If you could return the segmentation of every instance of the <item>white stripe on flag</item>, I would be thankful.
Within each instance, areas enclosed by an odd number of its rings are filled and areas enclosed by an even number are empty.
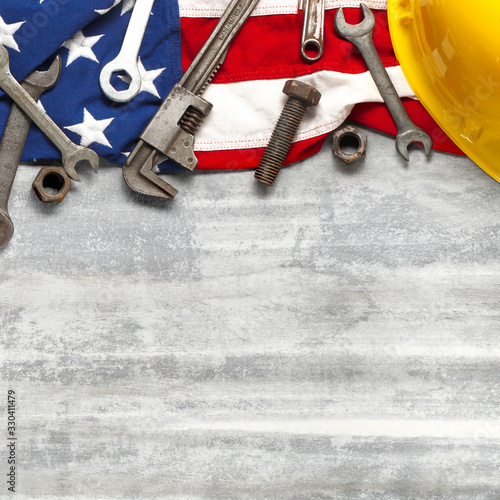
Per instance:
[[[200,151],[243,149],[265,147],[269,141],[274,127],[287,97],[281,92],[287,79],[257,80],[224,84],[211,84],[203,96],[214,105],[214,109],[196,134],[195,150]],[[300,80],[317,88],[323,94],[318,108],[309,108],[303,120],[296,141],[304,140],[325,134],[335,129],[345,121],[355,104],[363,102],[381,102],[382,99],[369,73],[351,74],[329,71],[322,71],[299,78]],[[406,97],[415,97],[399,66],[387,68],[399,95]]]
[[[220,17],[227,7],[229,0],[179,0],[180,13],[181,17],[201,18]],[[298,11],[298,0],[260,0],[251,15],[256,16],[286,14],[296,14]],[[326,0],[326,9],[332,9],[342,7],[359,7],[360,0]],[[369,7],[375,9],[387,9],[387,0],[365,0],[364,3]]]

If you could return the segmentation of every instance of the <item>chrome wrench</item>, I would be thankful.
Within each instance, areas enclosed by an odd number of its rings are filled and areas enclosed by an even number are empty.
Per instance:
[[[80,181],[80,177],[76,171],[76,166],[80,161],[87,160],[91,165],[96,173],[99,167],[99,159],[97,155],[93,150],[74,144],[45,112],[37,104],[22,87],[12,75],[9,66],[9,55],[7,49],[2,45],[0,45],[0,86],[12,99],[54,144],[60,150],[62,157],[63,167],[71,178],[76,181]]]
[[[12,187],[24,147],[27,139],[31,124],[31,120],[24,114],[17,105],[13,103],[0,145],[0,248],[4,247],[12,238],[14,231],[14,226],[8,211],[8,203]],[[37,102],[44,91],[53,87],[59,78],[62,66],[60,57],[58,56],[47,71],[34,71],[22,83],[23,89]]]
[[[325,0],[299,0],[299,10],[304,10],[304,21],[301,48],[301,53],[302,57],[306,62],[311,63],[318,61],[323,56],[324,50],[324,36],[325,14]]]
[[[163,102],[159,109],[141,135],[138,143],[128,158],[123,168],[124,180],[133,191],[149,196],[171,199],[175,197],[178,191],[152,171],[161,152],[190,171],[194,170],[198,164],[194,151],[194,133],[212,109],[212,105],[200,97],[203,93],[222,63],[233,40],[257,4],[259,0],[231,0],[211,35],[185,73],[183,77]]]
[[[373,42],[373,30],[375,26],[375,17],[369,8],[364,4],[360,4],[364,17],[363,21],[357,25],[347,24],[342,7],[338,10],[335,21],[337,33],[343,38],[354,44],[361,52],[380,93],[389,109],[398,129],[396,140],[396,148],[398,152],[405,160],[409,160],[408,146],[413,143],[422,143],[428,157],[431,153],[433,145],[431,137],[424,131],[415,125],[410,118],[400,99],[387,71],[382,62]]]
[[[120,52],[116,58],[107,64],[102,70],[100,76],[100,85],[102,90],[107,97],[113,101],[122,103],[131,101],[139,94],[142,83],[142,79],[138,67],[138,57],[141,45],[153,6],[155,0],[137,0],[132,13]],[[125,72],[131,80],[128,90],[118,91],[112,86],[111,81],[112,75],[121,72]]]

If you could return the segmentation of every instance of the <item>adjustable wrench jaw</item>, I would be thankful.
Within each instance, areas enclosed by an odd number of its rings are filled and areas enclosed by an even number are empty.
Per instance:
[[[177,195],[178,191],[172,186],[163,180],[152,171],[159,153],[155,149],[139,140],[138,144],[129,157],[123,168],[123,176],[126,183],[133,191],[143,195],[148,196],[166,199],[172,199]]]
[[[191,92],[177,83],[141,135],[140,139],[179,164],[183,167],[191,171],[197,167],[198,162],[194,153],[194,133],[211,111],[213,106],[207,101]]]
[[[172,198],[177,194],[177,190],[162,180],[152,171],[160,152],[190,171],[194,170],[198,163],[194,151],[194,134],[204,119],[211,112],[212,105],[200,97],[215,75],[224,60],[230,45],[257,4],[259,0],[231,0],[212,33],[181,79],[163,103],[157,113],[141,136],[137,145],[129,157],[123,169],[124,180],[132,190],[152,197]]]
[[[197,96],[177,83],[141,135],[139,143],[128,158],[123,170],[125,180],[131,189],[144,195],[166,198],[173,198],[177,194],[177,190],[161,179],[153,170],[157,156],[161,153],[188,170],[193,171],[199,164],[194,152],[194,133],[204,118],[208,116],[213,106],[201,97]]]

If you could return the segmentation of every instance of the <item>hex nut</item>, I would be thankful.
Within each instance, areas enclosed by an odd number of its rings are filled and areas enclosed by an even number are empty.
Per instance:
[[[348,165],[358,160],[366,155],[367,143],[367,136],[353,126],[348,126],[333,133],[332,148],[333,155]],[[358,144],[358,149],[353,153],[347,153],[342,150],[342,140],[353,138]]]
[[[321,97],[321,93],[313,87],[297,80],[288,80],[285,84],[283,91],[287,96],[296,98],[302,101],[308,106],[317,106],[319,103]]]
[[[39,199],[44,203],[62,202],[70,190],[72,184],[70,179],[63,167],[42,167],[36,177],[32,186]],[[52,192],[48,191],[48,187],[56,190],[56,192]]]

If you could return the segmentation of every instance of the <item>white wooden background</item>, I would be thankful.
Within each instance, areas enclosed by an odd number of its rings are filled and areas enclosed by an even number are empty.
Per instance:
[[[15,240],[0,254],[1,399],[0,429],[6,429],[6,390],[11,387],[18,394],[18,494],[9,496],[3,479],[0,483],[0,498],[67,499],[397,499],[500,499],[500,420],[500,185],[466,159],[437,153],[429,163],[420,150],[412,152],[409,167],[398,159],[390,138],[370,132],[368,159],[349,169],[334,161],[327,146],[318,156],[283,171],[274,190],[258,187],[251,172],[174,175],[170,181],[182,191],[174,202],[151,202],[132,195],[121,180],[121,169],[105,165],[97,177],[88,171],[61,206],[42,206],[30,189],[36,169],[22,166],[14,188],[11,211],[16,228]],[[7,460],[0,457],[3,478]]]

